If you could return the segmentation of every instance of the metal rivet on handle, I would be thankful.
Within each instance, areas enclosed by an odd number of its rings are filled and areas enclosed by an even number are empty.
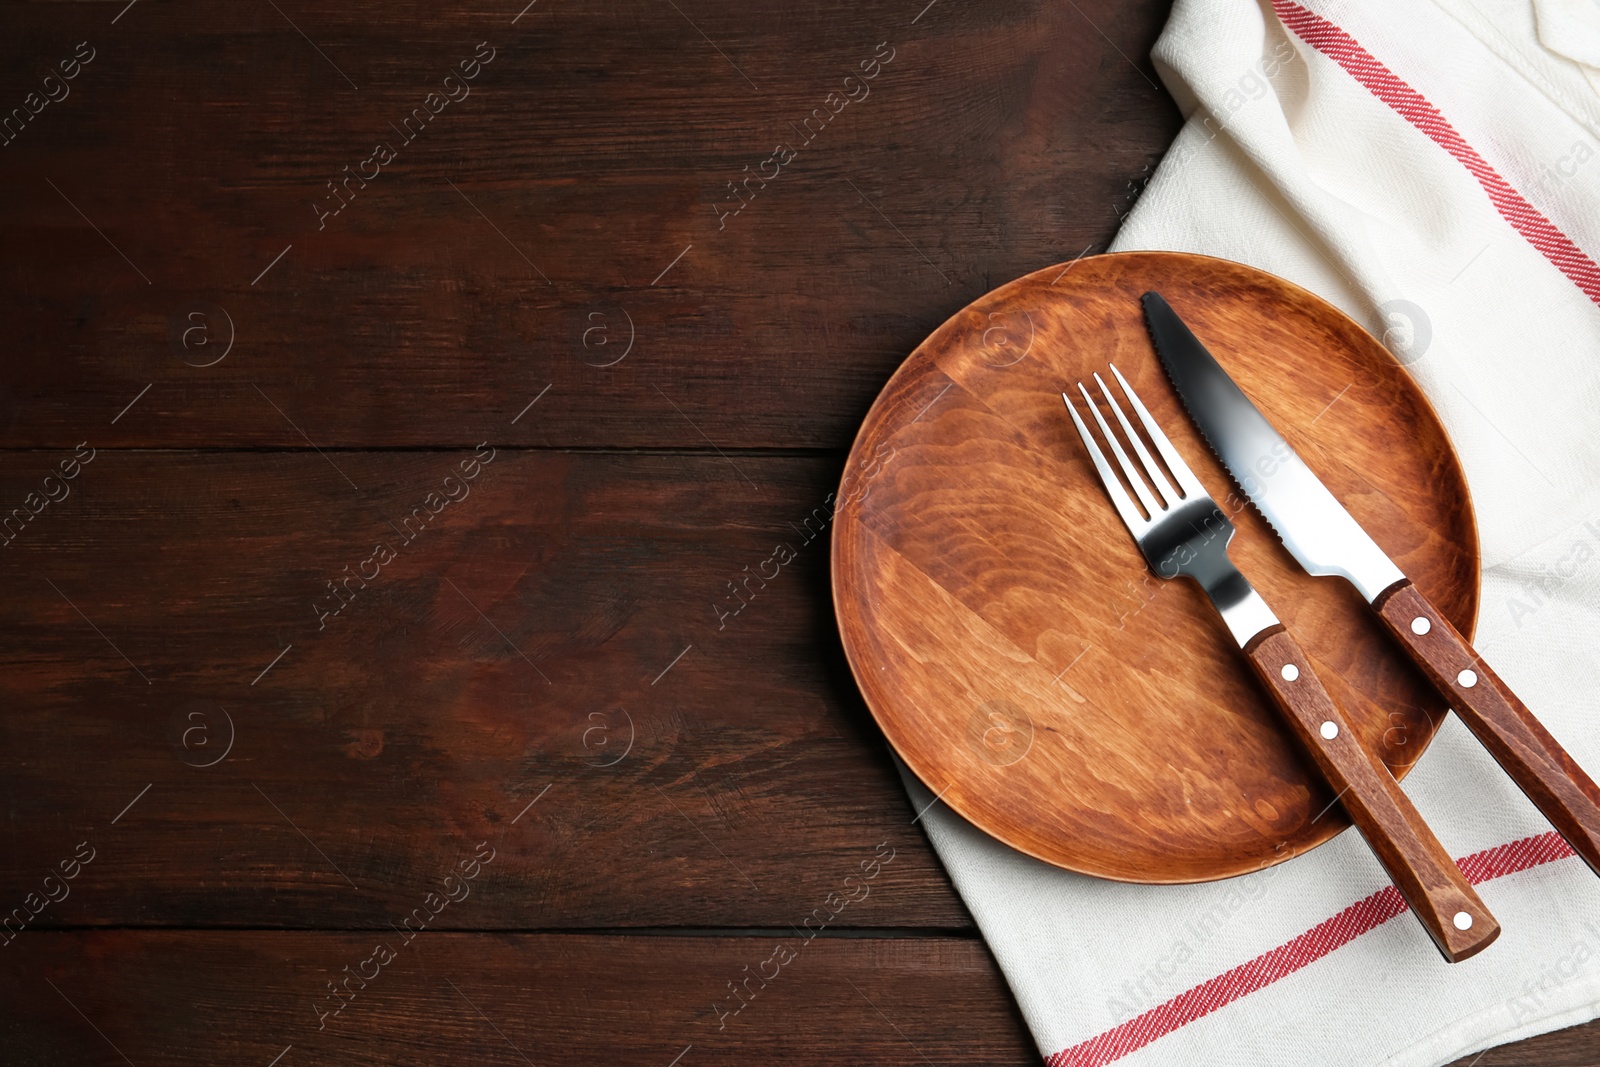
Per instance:
[[[1458,930],[1465,931],[1471,928],[1473,924],[1473,917],[1465,911],[1457,912],[1453,919],[1453,924]]]
[[[1337,724],[1331,721],[1325,721],[1320,728],[1321,735],[1324,739],[1331,740],[1335,739],[1339,733],[1339,728]]]
[[[1425,635],[1431,631],[1431,622],[1427,617],[1419,616],[1412,620],[1411,625],[1412,632],[1417,635]]]
[[[1478,677],[1474,671],[1469,668],[1460,672],[1457,678],[1458,684],[1464,688],[1473,688],[1477,683]]]
[[[1292,663],[1288,663],[1283,666],[1281,670],[1281,675],[1284,680],[1292,682],[1297,680],[1300,672],[1296,665]]]

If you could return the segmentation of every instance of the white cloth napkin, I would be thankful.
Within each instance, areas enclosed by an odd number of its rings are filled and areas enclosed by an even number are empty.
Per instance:
[[[1116,249],[1175,249],[1231,257],[1291,279],[1329,298],[1386,341],[1435,403],[1462,457],[1477,508],[1485,567],[1477,646],[1580,762],[1600,775],[1600,655],[1600,267],[1600,70],[1600,8],[1591,0],[1180,0],[1153,56],[1189,120],[1123,228]],[[1040,1049],[1052,1065],[1438,1065],[1492,1045],[1575,1024],[1600,1014],[1600,884],[1453,716],[1404,786],[1504,926],[1499,942],[1465,964],[1445,964],[1354,832],[1288,864],[1227,882],[1181,887],[1122,885],[1063,872],[1008,850],[935,803],[921,819],[1005,973]],[[919,812],[934,795],[909,782]]]

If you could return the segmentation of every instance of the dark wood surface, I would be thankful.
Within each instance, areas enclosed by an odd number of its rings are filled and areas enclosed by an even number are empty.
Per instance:
[[[60,95],[0,140],[0,320],[7,325],[0,393],[0,518],[21,507],[0,548],[0,735],[5,843],[0,889],[20,904],[55,870],[76,875],[3,952],[0,1042],[7,1063],[608,1062],[740,1062],[775,1053],[803,1063],[1030,1063],[1037,1055],[992,961],[932,854],[845,668],[831,616],[825,543],[808,544],[737,618],[721,619],[729,590],[833,490],[855,427],[891,371],[945,317],[1000,282],[1107,242],[1179,124],[1147,61],[1165,4],[961,5],[532,4],[106,2],[9,4],[0,17],[0,106]],[[870,83],[733,218],[715,206],[854,70],[888,51]],[[730,989],[887,849],[870,888],[734,1017]],[[483,43],[494,55],[409,143],[395,128]],[[1479,1063],[1578,1063],[1600,1044],[1581,1029]],[[400,150],[320,228],[316,205],[382,141]],[[324,1024],[331,979],[376,966],[380,975]],[[433,917],[412,941],[396,927],[421,906]],[[371,568],[336,598],[326,583]]]
[[[1017,1064],[1034,1058],[1030,1043],[983,943],[969,938],[818,938],[809,942],[773,936],[676,936],[449,933],[418,937],[407,946],[394,933],[118,931],[39,934],[0,972],[7,1008],[0,1029],[9,1063],[136,1064],[268,1063],[289,1048],[281,1063],[522,1065],[628,1063],[747,1064],[756,1058],[782,1057],[810,1063]],[[338,994],[328,994],[324,983],[347,967],[375,976]],[[770,959],[769,982],[751,978],[747,993],[729,992]],[[488,875],[484,895],[507,895]]]
[[[953,310],[1007,279],[1110,239],[1131,193],[1176,130],[1175,112],[1144,59],[1166,15],[1163,3],[989,6],[888,4],[811,7],[538,2],[512,26],[525,1],[465,7],[363,0],[303,8],[142,1],[112,26],[112,3],[10,5],[0,55],[2,101],[18,101],[82,39],[96,56],[4,151],[3,225],[16,251],[0,265],[0,314],[32,356],[7,377],[0,440],[8,446],[73,446],[93,429],[96,446],[307,446],[303,436],[255,392],[257,386],[319,446],[519,446],[837,448],[846,445],[873,395],[904,355]],[[216,350],[174,352],[171,335],[195,308],[226,311],[238,340],[227,361],[197,372]],[[486,40],[496,56],[408,145],[394,128]],[[398,157],[332,218],[320,219],[340,182],[387,142]],[[732,218],[716,210],[783,143],[799,153]],[[836,90],[860,95],[802,145],[795,129]],[[893,58],[866,84],[842,80],[880,52]],[[148,383],[152,391],[112,429],[104,425]],[[537,418],[508,421],[548,384]],[[613,360],[631,317],[636,344],[621,364]],[[212,336],[226,334],[223,317],[208,310]]]

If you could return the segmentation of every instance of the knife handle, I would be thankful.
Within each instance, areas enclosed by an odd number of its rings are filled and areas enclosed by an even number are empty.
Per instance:
[[[1448,962],[1460,962],[1487,947],[1501,932],[1497,922],[1385,766],[1360,741],[1316,675],[1305,652],[1280,623],[1261,632],[1246,645],[1245,652],[1254,669],[1387,872]]]
[[[1426,597],[1407,579],[1385,590],[1372,604],[1389,629],[1473,733],[1518,786],[1595,872],[1600,874],[1600,788]]]

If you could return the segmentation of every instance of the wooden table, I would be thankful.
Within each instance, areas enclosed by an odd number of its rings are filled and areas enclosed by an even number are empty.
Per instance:
[[[6,373],[0,389],[5,905],[27,908],[28,929],[3,949],[0,1059],[17,1064],[598,1063],[1030,1063],[1038,1058],[997,969],[926,842],[842,661],[827,591],[825,540],[813,537],[775,578],[744,584],[778,541],[800,542],[833,487],[854,428],[896,363],[947,315],[1005,279],[1106,245],[1180,122],[1145,58],[1167,14],[1159,0],[1000,7],[944,1],[757,10],[731,2],[432,4],[107,2],[12,4],[3,15],[0,173]],[[1600,1035],[1585,1028],[1487,1054],[1478,1064],[1596,1063]],[[872,869],[868,890],[765,984],[746,984],[828,899]]]

